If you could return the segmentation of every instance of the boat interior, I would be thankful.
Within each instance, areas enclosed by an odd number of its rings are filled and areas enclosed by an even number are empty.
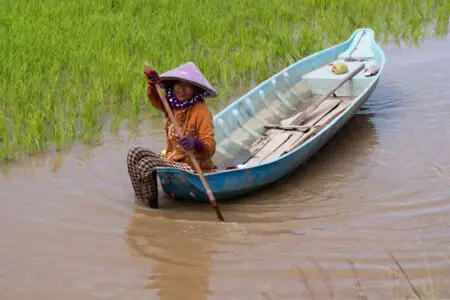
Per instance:
[[[364,70],[360,71],[353,77],[328,96],[341,82],[346,76],[363,64],[367,66],[377,64],[378,59],[372,50],[372,37],[359,32],[348,45],[328,49],[319,53],[312,57],[310,62],[298,63],[277,74],[243,96],[214,118],[215,134],[217,146],[213,160],[220,170],[258,164],[276,159],[299,146],[317,133],[320,128],[338,116],[375,80],[374,76],[370,77],[364,76]],[[348,73],[337,75],[332,72],[332,63],[343,62],[348,66]],[[309,109],[306,118],[299,118],[311,105],[315,106],[313,110]],[[320,105],[312,105],[322,97]]]

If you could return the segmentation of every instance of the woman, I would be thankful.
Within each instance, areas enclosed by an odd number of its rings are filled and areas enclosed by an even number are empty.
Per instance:
[[[144,70],[147,86],[147,95],[151,104],[158,109],[164,112],[167,120],[165,124],[167,147],[164,155],[158,154],[149,149],[141,147],[135,147],[129,150],[127,160],[128,172],[137,198],[152,208],[158,208],[158,193],[155,167],[175,167],[193,172],[193,165],[188,156],[186,151],[192,151],[203,171],[210,172],[216,170],[212,160],[216,145],[214,137],[214,128],[212,115],[204,102],[204,97],[216,97],[217,93],[193,62],[189,62],[159,76],[157,72],[146,66]],[[155,87],[158,83],[165,89],[169,105],[183,134],[179,138],[174,126],[170,121]]]

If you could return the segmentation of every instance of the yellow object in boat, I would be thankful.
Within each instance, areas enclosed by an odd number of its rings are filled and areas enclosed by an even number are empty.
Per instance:
[[[160,152],[160,153],[162,156],[166,156],[167,150],[165,149]]]
[[[340,74],[344,74],[348,72],[348,68],[346,64],[344,63],[333,63],[332,66],[332,70],[333,74],[340,75]]]

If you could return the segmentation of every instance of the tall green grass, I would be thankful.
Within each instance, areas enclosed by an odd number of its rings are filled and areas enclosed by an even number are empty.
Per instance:
[[[106,123],[110,130],[116,130],[123,120],[136,120],[147,117],[151,110],[146,103],[142,70],[144,61],[148,60],[161,72],[190,60],[196,63],[220,92],[220,98],[209,102],[214,105],[229,98],[238,85],[244,90],[283,67],[308,54],[346,39],[358,27],[370,27],[375,30],[380,41],[403,41],[416,45],[429,35],[442,36],[447,35],[450,10],[449,0],[338,0],[277,0],[201,1],[167,0],[150,1],[88,0],[69,1],[65,0],[0,0],[0,141],[0,160],[14,159],[22,155],[53,148],[62,149],[75,140],[91,142],[101,138]]]

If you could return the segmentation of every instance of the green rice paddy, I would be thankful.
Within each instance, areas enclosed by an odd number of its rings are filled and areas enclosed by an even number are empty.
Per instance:
[[[450,11],[450,0],[338,0],[308,0],[296,1],[284,0],[196,1],[174,0],[145,1],[91,0],[66,1],[48,0],[0,0],[0,134],[0,160],[9,160],[40,151],[67,148],[74,140],[89,143],[101,140],[105,129],[115,131],[123,121],[133,125],[153,114],[146,101],[144,88],[143,61],[150,61],[155,68],[162,72],[188,61],[194,61],[220,92],[220,97],[210,101],[212,107],[235,96],[234,91],[245,91],[253,85],[302,57],[346,39],[356,28],[367,27],[374,29],[380,42],[403,42],[415,46],[428,36],[447,36]]]

